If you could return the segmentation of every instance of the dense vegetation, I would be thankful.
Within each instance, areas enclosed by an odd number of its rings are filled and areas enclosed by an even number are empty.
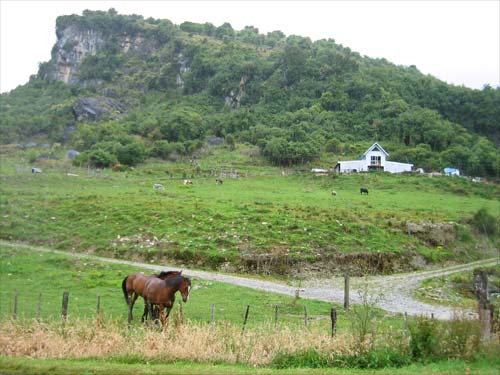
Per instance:
[[[54,81],[58,53],[71,55],[79,41],[69,38],[63,46],[54,46],[51,61],[40,64],[39,72],[26,84],[0,97],[2,143],[23,143],[33,140],[50,143],[64,143],[82,152],[76,163],[101,167],[113,165],[135,165],[152,156],[166,159],[187,156],[194,158],[209,136],[221,137],[232,149],[237,144],[246,143],[257,146],[260,153],[272,164],[287,166],[322,160],[329,154],[331,160],[359,156],[360,144],[382,141],[394,160],[414,163],[416,167],[435,169],[452,166],[469,175],[498,177],[500,173],[500,155],[497,150],[500,139],[500,89],[486,86],[482,91],[453,86],[421,73],[414,67],[397,66],[385,60],[361,56],[331,39],[313,42],[309,39],[276,31],[264,35],[251,25],[237,32],[228,22],[220,26],[185,22],[178,26],[167,20],[144,19],[140,16],[121,16],[111,9],[107,12],[85,11],[82,16],[75,15],[58,17],[55,34],[61,39],[68,30],[90,30],[98,36],[99,47],[72,68],[79,70],[77,80],[69,85]],[[123,110],[108,111],[98,116],[79,117],[75,110],[76,100],[88,97],[117,102]]]

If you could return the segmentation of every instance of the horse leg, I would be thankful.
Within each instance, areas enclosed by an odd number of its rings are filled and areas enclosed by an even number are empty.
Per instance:
[[[167,307],[167,310],[165,319],[166,319],[168,318],[170,313],[172,309],[172,307]]]
[[[134,292],[133,292],[132,296],[129,299],[129,310],[130,318],[132,321],[133,317],[133,307],[138,297],[138,294]]]
[[[166,316],[164,311],[165,307],[163,304],[159,304],[158,307],[159,307],[159,311],[160,321],[162,326],[165,326],[166,320],[168,316],[168,312]]]
[[[144,310],[141,318],[141,322],[143,323],[147,320],[148,316],[148,305],[146,299],[144,299]]]

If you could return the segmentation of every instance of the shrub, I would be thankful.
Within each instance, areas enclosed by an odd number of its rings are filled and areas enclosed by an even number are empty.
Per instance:
[[[401,367],[411,363],[411,357],[408,351],[386,346],[382,346],[368,350],[351,354],[321,352],[314,348],[305,349],[295,353],[279,352],[273,359],[272,366],[280,369],[289,368],[325,368],[329,367],[346,368],[354,368],[373,369],[391,367]]]
[[[495,235],[497,231],[498,225],[498,219],[494,215],[490,214],[486,208],[480,208],[474,215],[472,221],[472,225],[479,231],[487,235]]]
[[[437,325],[435,320],[423,317],[419,317],[413,323],[409,325],[410,335],[411,335],[410,344],[410,349],[413,359],[418,360],[432,359],[436,357],[436,351],[438,343],[438,339],[439,335],[437,331]]]
[[[85,151],[73,159],[73,164],[78,166],[82,166],[88,164],[95,167],[102,168],[109,167],[110,165],[114,165],[117,161],[116,156],[110,153],[103,150],[97,149]]]
[[[146,157],[146,152],[145,148],[143,144],[139,142],[133,142],[122,146],[117,149],[117,156],[119,163],[131,166],[135,165],[144,161]]]

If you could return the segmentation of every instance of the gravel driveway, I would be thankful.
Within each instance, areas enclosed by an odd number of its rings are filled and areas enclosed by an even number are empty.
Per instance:
[[[413,294],[423,280],[469,270],[482,266],[500,264],[500,257],[470,263],[418,272],[385,276],[376,276],[364,278],[356,277],[350,277],[350,303],[360,303],[364,300],[374,304],[381,309],[395,313],[402,313],[406,312],[410,315],[433,315],[436,319],[450,320],[457,313],[475,316],[475,312],[471,310],[459,310],[446,306],[432,305],[421,302],[413,298]],[[183,274],[193,277],[221,282],[277,293],[294,296],[299,288],[300,297],[330,302],[343,303],[344,295],[344,278],[338,278],[311,280],[306,280],[289,284],[273,281],[266,281],[257,279],[183,268]],[[167,265],[158,265],[101,257],[78,253],[72,253],[23,244],[0,241],[0,245],[8,247],[16,247],[45,252],[51,252],[84,259],[92,259],[104,262],[129,265],[154,271],[159,271],[167,269],[176,269],[176,267]]]

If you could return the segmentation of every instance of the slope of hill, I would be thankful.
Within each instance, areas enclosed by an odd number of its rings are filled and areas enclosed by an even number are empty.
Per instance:
[[[57,41],[53,48],[51,60],[41,64],[38,72],[27,84],[1,96],[2,143],[25,143],[32,140],[65,143],[83,152],[77,161],[83,165],[107,166],[119,163],[129,165],[140,163],[150,156],[168,158],[174,155],[192,155],[212,135],[223,138],[231,148],[236,143],[248,143],[259,146],[260,153],[275,165],[292,165],[320,159],[325,153],[354,154],[359,153],[358,142],[380,141],[391,145],[392,157],[414,163],[418,167],[438,169],[448,166],[459,167],[465,174],[498,177],[500,172],[500,158],[497,147],[500,141],[500,90],[487,87],[481,90],[452,86],[419,72],[415,67],[397,66],[383,59],[372,59],[354,52],[330,39],[313,42],[301,36],[286,36],[278,30],[263,36],[252,26],[236,32],[228,23],[219,26],[186,22],[178,26],[167,20],[144,19],[140,16],[121,16],[111,9],[107,12],[85,10],[82,15],[59,16],[56,27]]]

